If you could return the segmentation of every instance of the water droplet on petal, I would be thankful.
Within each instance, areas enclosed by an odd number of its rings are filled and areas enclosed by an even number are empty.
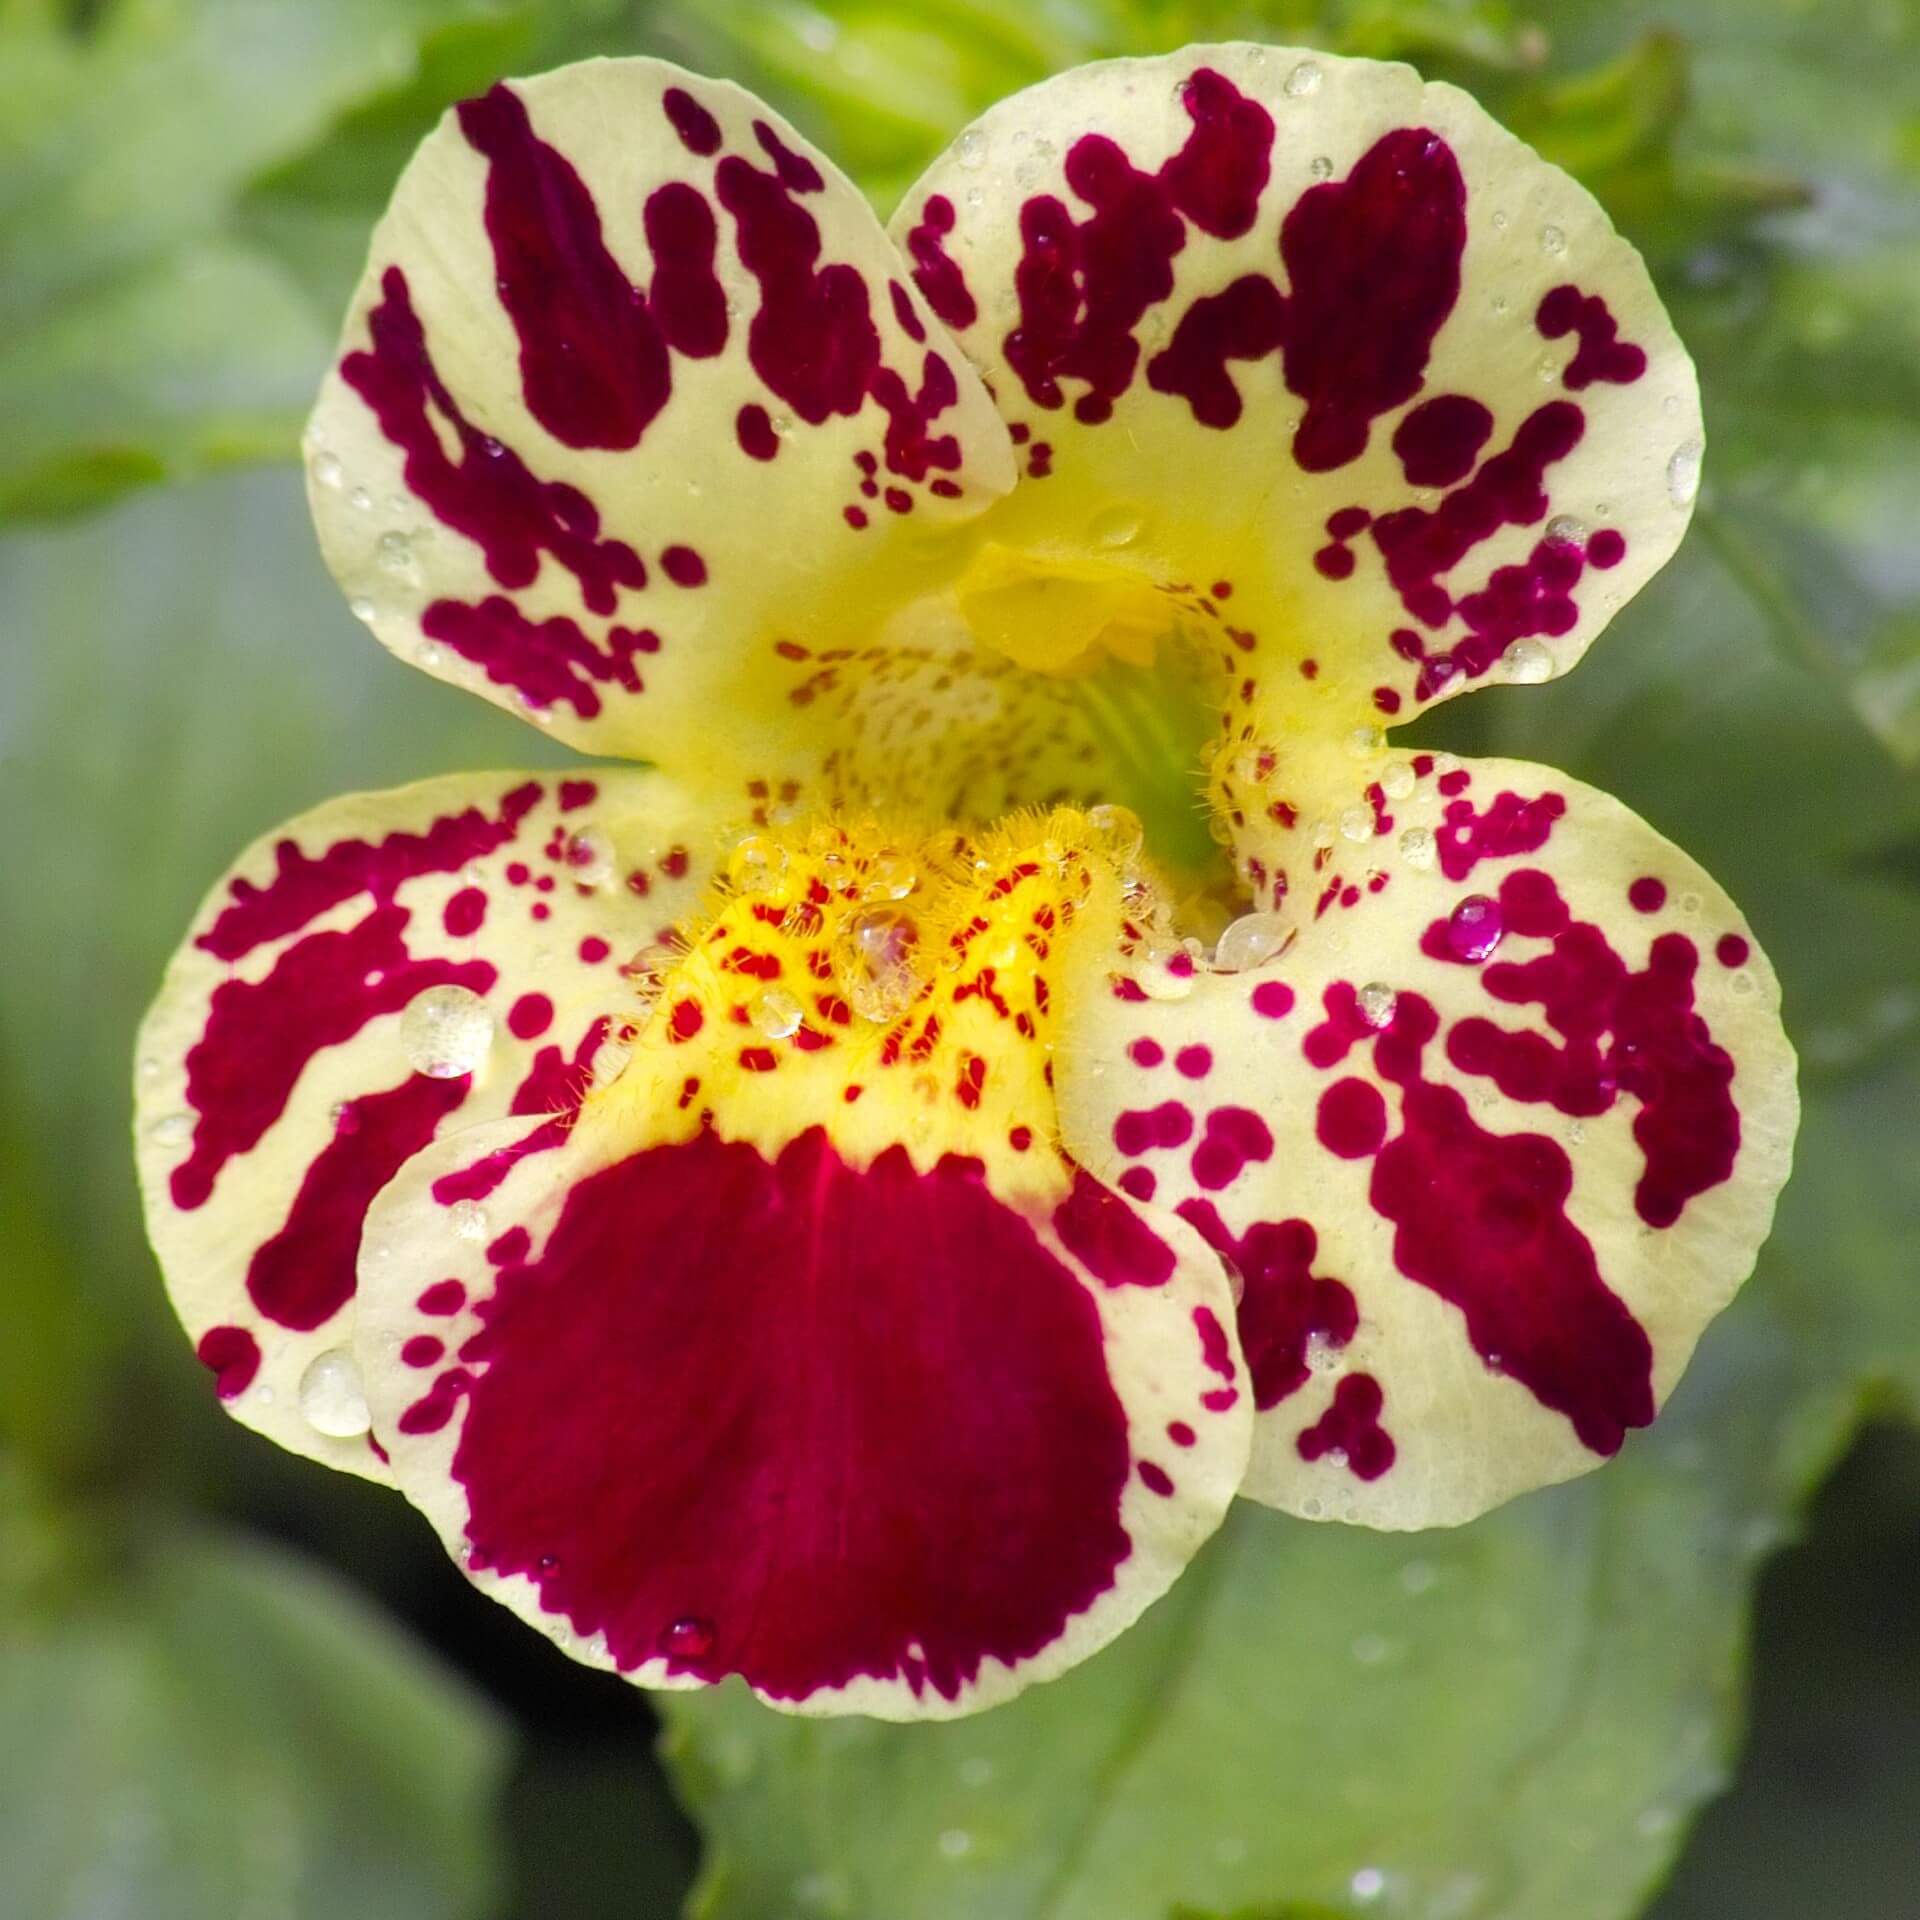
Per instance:
[[[148,1137],[160,1144],[171,1145],[184,1143],[194,1131],[194,1122],[191,1116],[185,1113],[175,1113],[161,1118],[151,1123],[147,1129]]]
[[[489,1237],[490,1223],[486,1209],[470,1198],[456,1202],[448,1211],[448,1223],[453,1235],[464,1241],[480,1243]]]
[[[749,1019],[757,1031],[769,1039],[781,1040],[791,1037],[800,1027],[805,1016],[801,1002],[792,994],[778,987],[769,987],[756,994],[748,1006]]]
[[[565,845],[564,858],[570,876],[581,885],[602,886],[612,878],[616,864],[616,853],[610,834],[596,824],[588,823],[575,830]]]
[[[1375,829],[1375,816],[1372,808],[1365,804],[1357,804],[1344,809],[1339,820],[1339,831],[1342,837],[1351,842],[1363,842],[1373,837]]]
[[[373,601],[365,596],[356,596],[349,601],[349,609],[354,618],[365,624],[369,624],[375,619],[376,611]]]
[[[889,848],[880,852],[869,862],[861,888],[861,897],[871,900],[899,900],[907,898],[918,887],[920,875],[911,857]]]
[[[1304,61],[1297,64],[1289,73],[1284,83],[1284,91],[1288,97],[1297,98],[1310,96],[1319,90],[1324,77],[1322,69],[1314,62]]]
[[[377,544],[377,562],[384,571],[394,574],[403,574],[411,570],[414,560],[410,541],[406,534],[398,531],[389,531],[382,534]]]
[[[1539,236],[1539,243],[1542,251],[1551,256],[1557,256],[1565,252],[1567,243],[1565,233],[1558,227],[1550,224],[1542,227]]]
[[[836,948],[836,968],[853,1011],[862,1018],[882,1025],[901,1017],[917,998],[923,985],[914,963],[919,935],[914,919],[894,908],[878,907],[861,912],[848,921]]]
[[[1114,804],[1099,804],[1090,809],[1087,817],[1099,847],[1118,864],[1125,865],[1138,855],[1144,843],[1144,827],[1138,815],[1125,806]]]
[[[1288,943],[1290,930],[1286,921],[1277,914],[1257,912],[1238,917],[1222,931],[1216,943],[1212,964],[1221,971],[1242,972],[1256,968],[1282,951]]]
[[[1397,995],[1393,987],[1377,982],[1362,986],[1357,993],[1356,998],[1361,1017],[1373,1029],[1383,1029],[1392,1022],[1397,1002]]]
[[[1131,508],[1121,505],[1107,508],[1095,517],[1090,530],[1092,539],[1098,544],[1110,548],[1124,547],[1138,538],[1142,524],[1140,515]]]
[[[980,128],[969,128],[960,135],[954,146],[955,157],[961,166],[970,170],[978,169],[984,162],[987,156],[988,142],[985,134]]]
[[[1329,156],[1315,156],[1311,161],[1309,170],[1312,177],[1319,182],[1330,179],[1333,172],[1333,162]]]
[[[1545,537],[1550,541],[1566,544],[1577,544],[1585,538],[1586,530],[1584,524],[1575,516],[1563,514],[1549,518],[1545,528]]]
[[[1697,440],[1689,440],[1681,445],[1670,458],[1667,469],[1667,490],[1673,506],[1683,508],[1692,503],[1698,491],[1703,455],[1703,445]]]
[[[751,894],[769,891],[776,883],[787,866],[787,853],[779,845],[762,835],[750,834],[737,843],[729,857],[727,873],[730,884],[737,893]]]
[[[1406,761],[1395,761],[1383,770],[1381,777],[1382,790],[1390,799],[1403,799],[1412,793],[1416,784],[1416,777],[1410,763]]]
[[[318,1355],[303,1372],[298,1391],[301,1414],[316,1432],[332,1438],[351,1438],[368,1432],[370,1420],[360,1373],[352,1354],[345,1348],[332,1348]]]
[[[337,455],[324,451],[316,454],[311,461],[311,472],[314,480],[319,484],[330,489],[339,489],[343,483],[343,470],[341,462]]]
[[[1546,648],[1533,639],[1519,639],[1509,645],[1502,657],[1503,678],[1514,684],[1539,684],[1553,678],[1553,661]]]
[[[1415,827],[1404,830],[1399,838],[1399,847],[1401,855],[1408,865],[1418,870],[1428,870],[1434,865],[1437,849],[1433,834],[1429,829]]]
[[[684,1616],[675,1620],[661,1632],[659,1644],[662,1652],[672,1657],[693,1660],[702,1659],[710,1653],[715,1643],[716,1635],[712,1622],[697,1616]]]
[[[677,953],[665,942],[652,942],[638,950],[620,969],[643,1005],[649,1005],[660,995],[667,977],[677,962]]]
[[[1446,937],[1449,947],[1461,959],[1476,962],[1483,960],[1495,950],[1504,934],[1504,922],[1501,908],[1496,900],[1484,894],[1473,894],[1462,899],[1453,909],[1447,921]]]
[[[350,503],[356,510],[369,511],[373,505],[373,497],[369,489],[364,486],[355,486],[349,496]]]
[[[415,1071],[433,1078],[449,1079],[473,1072],[484,1061],[492,1045],[495,1024],[491,1011],[478,995],[459,985],[446,985],[425,990],[409,1003],[399,1023],[402,1051]]]

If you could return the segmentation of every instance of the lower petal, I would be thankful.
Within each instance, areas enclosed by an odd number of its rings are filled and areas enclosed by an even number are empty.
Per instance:
[[[942,1717],[977,1710],[1070,1666],[1108,1641],[1163,1591],[1222,1518],[1243,1473],[1251,1417],[1221,1264],[1184,1222],[1148,1219],[1058,1154],[1044,1084],[1045,979],[1078,936],[1039,861],[994,857],[899,942],[937,955],[966,927],[961,959],[894,1004],[844,1018],[813,956],[830,957],[861,899],[903,897],[900,854],[822,851],[821,839],[751,851],[747,866],[780,854],[785,881],[730,895],[665,989],[622,1077],[592,1098],[557,1152],[525,1154],[526,1124],[511,1121],[441,1140],[409,1164],[370,1214],[357,1345],[375,1423],[400,1480],[477,1582],[576,1656],[648,1686],[700,1686],[737,1673],[773,1705],[800,1712]],[[487,1244],[449,1239],[446,1204],[477,1172],[492,1183]]]
[[[360,1231],[367,1204],[408,1158],[443,1131],[515,1112],[563,1127],[637,1002],[623,966],[686,913],[706,875],[710,829],[659,776],[622,770],[558,780],[526,774],[459,775],[325,804],[253,845],[204,903],[141,1030],[136,1092],[139,1166],[149,1229],[177,1312],[235,1417],[294,1450],[373,1478],[384,1478],[350,1349]],[[485,1234],[477,1199],[455,1219],[456,1232]]]
[[[1239,1329],[1260,1412],[1246,1492],[1291,1512],[1395,1528],[1462,1522],[1519,1492],[1591,1469],[1656,1416],[1702,1333],[1750,1270],[1787,1172],[1798,1105],[1774,979],[1738,913],[1703,872],[1615,801],[1542,767],[1420,755],[1355,769],[1355,782],[1380,796],[1374,850],[1344,848],[1349,868],[1288,945],[1249,973],[1199,972],[1182,998],[1112,997],[1082,1003],[1060,1049],[1063,1137],[1096,1173],[1190,1221],[1241,1273]]]

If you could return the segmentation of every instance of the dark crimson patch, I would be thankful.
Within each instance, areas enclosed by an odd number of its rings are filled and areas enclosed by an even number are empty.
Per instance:
[[[1070,1194],[1053,1212],[1053,1226],[1063,1245],[1106,1286],[1134,1285],[1152,1287],[1164,1284],[1174,1273],[1176,1261],[1173,1251],[1122,1198],[1078,1168]]]
[[[1337,1384],[1331,1402],[1318,1421],[1299,1435],[1295,1444],[1302,1458],[1311,1462],[1337,1450],[1356,1477],[1364,1481],[1376,1480],[1392,1466],[1397,1452],[1395,1444],[1380,1422],[1384,1395],[1376,1379],[1364,1372],[1343,1376]]]
[[[595,684],[615,683],[631,694],[644,690],[636,660],[659,649],[659,636],[651,630],[611,626],[602,643],[589,638],[574,619],[560,615],[534,622],[505,596],[493,595],[475,605],[444,599],[429,604],[421,618],[422,631],[481,668],[491,682],[514,689],[528,705],[542,712],[566,703],[584,720],[598,716],[602,703]]]
[[[664,1654],[676,1670],[710,1681],[737,1672],[773,1697],[792,1701],[870,1675],[955,1698],[990,1656],[1012,1664],[1034,1656],[1111,1586],[1131,1547],[1118,1515],[1131,1467],[1125,1414],[1106,1373],[1099,1317],[1083,1286],[1042,1247],[1028,1222],[990,1195],[976,1163],[950,1157],[922,1176],[898,1147],[855,1173],[814,1129],[769,1163],[750,1147],[711,1136],[640,1152],[574,1187],[538,1261],[506,1265],[467,1350],[475,1377],[448,1376],[406,1421],[443,1423],[461,1392],[471,1396],[452,1467],[467,1496],[474,1567],[537,1582],[545,1610],[606,1641],[623,1671]]]
[[[1623,385],[1635,383],[1646,371],[1647,355],[1638,345],[1618,340],[1618,326],[1602,295],[1584,295],[1573,284],[1562,284],[1546,293],[1536,311],[1536,327],[1542,336],[1551,340],[1572,333],[1577,336],[1577,351],[1562,373],[1563,386],[1579,392],[1597,381]]]
[[[211,1328],[197,1343],[196,1358],[213,1373],[216,1393],[221,1400],[234,1399],[249,1386],[257,1374],[262,1359],[255,1337],[246,1329],[228,1325]]]
[[[957,332],[972,326],[978,316],[977,305],[966,284],[962,270],[945,249],[945,240],[955,227],[956,217],[952,202],[942,194],[930,195],[922,208],[919,222],[909,230],[907,248],[912,261],[914,282],[936,316]]]

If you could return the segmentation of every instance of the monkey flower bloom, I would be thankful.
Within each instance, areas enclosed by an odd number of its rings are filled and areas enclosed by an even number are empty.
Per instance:
[[[744,1678],[779,1707],[900,1717],[969,1712],[1085,1658],[1165,1590],[1241,1493],[1290,1513],[1399,1529],[1451,1523],[1602,1462],[1651,1419],[1754,1260],[1787,1168],[1797,1100],[1772,971],[1712,880],[1618,802],[1542,766],[1391,747],[1390,730],[1475,685],[1556,677],[1676,548],[1702,453],[1696,380],[1640,262],[1588,195],[1451,89],[1396,66],[1235,45],[1075,70],[1003,103],[958,137],[883,231],[847,179],[751,95],[645,59],[582,64],[466,102],[422,145],[381,224],[306,442],[311,499],[329,565],[384,646],[624,769],[459,776],[319,807],[245,853],[196,919],[142,1034],[138,1084],[147,1215],[176,1306],[232,1412],[287,1447],[402,1488],[480,1585],[580,1657],[654,1687]]]

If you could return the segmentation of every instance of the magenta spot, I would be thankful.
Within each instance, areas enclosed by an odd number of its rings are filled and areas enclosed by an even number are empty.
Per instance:
[[[1180,1049],[1175,1060],[1176,1069],[1182,1076],[1192,1079],[1204,1078],[1210,1071],[1213,1063],[1211,1050],[1205,1045],[1195,1044]]]
[[[504,596],[492,595],[475,605],[444,599],[429,604],[421,618],[422,631],[481,668],[489,682],[513,688],[530,708],[543,712],[565,702],[583,719],[595,718],[602,710],[596,684],[615,683],[629,693],[643,692],[643,682],[635,662],[638,656],[658,651],[659,637],[653,630],[611,626],[602,644],[588,637],[574,620],[561,614],[535,622]]]
[[[341,902],[363,892],[389,904],[406,881],[429,874],[452,872],[514,840],[522,820],[538,804],[543,788],[528,781],[504,795],[497,820],[475,807],[436,819],[424,833],[394,832],[376,842],[354,839],[332,843],[319,857],[308,857],[291,838],[276,844],[274,878],[263,888],[241,877],[229,882],[230,902],[194,944],[222,961],[236,961],[260,945],[293,932]]]
[[[1186,399],[1198,423],[1221,431],[1233,427],[1242,416],[1243,399],[1226,366],[1230,360],[1255,361],[1273,354],[1285,337],[1286,301],[1271,281],[1258,274],[1243,276],[1218,293],[1196,297],[1181,316],[1168,346],[1148,363],[1147,382],[1154,390]]]
[[[780,440],[764,407],[751,403],[741,408],[736,417],[736,437],[741,448],[753,459],[764,462],[773,460],[779,451]]]
[[[1408,484],[1423,487],[1447,487],[1464,478],[1472,469],[1493,429],[1493,415],[1481,402],[1460,394],[1443,394],[1421,403],[1406,415],[1394,433],[1392,445]]]
[[[607,959],[611,951],[609,943],[599,936],[589,936],[580,942],[578,953],[582,962],[591,965],[601,963]]]
[[[404,1410],[397,1421],[400,1433],[415,1436],[443,1430],[451,1419],[459,1401],[471,1388],[472,1376],[465,1368],[455,1367],[437,1377],[427,1394]]]
[[[422,1369],[437,1364],[445,1352],[444,1342],[436,1336],[423,1334],[414,1336],[405,1341],[400,1350],[400,1359],[408,1368]]]
[[[1664,905],[1667,895],[1666,885],[1656,877],[1642,875],[1632,882],[1628,890],[1628,899],[1634,910],[1644,914],[1656,912]]]
[[[1564,387],[1579,392],[1597,381],[1623,385],[1635,383],[1646,371],[1647,355],[1638,345],[1619,341],[1617,323],[1600,295],[1583,295],[1573,284],[1562,284],[1550,290],[1541,300],[1536,312],[1536,327],[1542,336],[1551,340],[1572,332],[1577,335],[1577,351],[1562,373]]]
[[[1749,942],[1740,934],[1728,933],[1720,937],[1715,946],[1716,958],[1723,967],[1731,969],[1744,965],[1749,958],[1751,950]]]
[[[169,1177],[173,1204],[188,1212],[205,1203],[226,1161],[253,1148],[280,1114],[309,1061],[325,1049],[351,1040],[374,1018],[398,1013],[425,988],[452,984],[483,994],[495,984],[495,968],[482,961],[413,960],[401,934],[409,916],[403,907],[380,907],[351,929],[310,935],[282,951],[270,972],[257,983],[229,979],[213,991],[202,1036],[186,1055],[186,1100],[198,1115],[191,1154]]]
[[[1076,1169],[1071,1194],[1053,1210],[1053,1226],[1063,1245],[1103,1284],[1157,1287],[1171,1277],[1176,1264],[1173,1250],[1122,1200],[1081,1169]]]
[[[1395,1224],[1394,1260],[1401,1272],[1462,1310],[1475,1351],[1569,1419],[1584,1445],[1603,1455],[1617,1451],[1624,1431],[1653,1419],[1652,1349],[1641,1326],[1602,1279],[1591,1245],[1563,1211],[1572,1183],[1571,1164],[1558,1142],[1538,1134],[1495,1135],[1479,1127],[1459,1091],[1424,1080],[1422,1055],[1440,1024],[1430,1004],[1417,994],[1401,993],[1394,1026],[1375,1041],[1375,1068],[1402,1089],[1403,1130],[1378,1153],[1369,1193],[1375,1211]],[[1540,1036],[1508,1034],[1484,1021],[1456,1026],[1447,1053],[1461,1071],[1495,1070],[1493,1057],[1478,1068],[1459,1054],[1462,1035],[1486,1027],[1487,1036],[1470,1035],[1469,1056],[1530,1038],[1551,1049]],[[1526,975],[1526,967],[1502,967],[1501,974]]]
[[[1131,1166],[1119,1173],[1116,1183],[1120,1190],[1143,1203],[1152,1201],[1157,1189],[1157,1178],[1152,1170],[1144,1166]]]
[[[470,1081],[464,1076],[443,1080],[413,1075],[396,1087],[354,1100],[355,1126],[337,1131],[308,1167],[281,1228],[255,1250],[247,1269],[248,1294],[263,1316],[296,1331],[310,1331],[327,1323],[355,1296],[357,1255],[367,1207],[407,1160],[430,1142],[442,1120],[464,1102]]]
[[[519,997],[510,1008],[507,1019],[508,1028],[515,1037],[523,1040],[535,1038],[546,1031],[552,1023],[554,1008],[549,997],[541,993],[529,993]]]
[[[1670,1227],[1691,1197],[1731,1177],[1740,1142],[1740,1120],[1730,1092],[1734,1062],[1713,1040],[1693,1007],[1698,952],[1685,936],[1667,933],[1654,940],[1646,970],[1632,974],[1597,925],[1573,921],[1548,875],[1522,871],[1502,885],[1501,903],[1518,933],[1552,940],[1552,951],[1531,961],[1490,966],[1481,978],[1486,993],[1511,1005],[1537,1004],[1564,1046],[1534,1032],[1511,1032],[1485,1019],[1462,1019],[1448,1036],[1448,1060],[1465,1072],[1490,1076],[1509,1099],[1548,1102],[1572,1116],[1606,1112],[1622,1090],[1642,1104],[1632,1130],[1646,1162],[1634,1198],[1637,1212],[1650,1227]]]
[[[459,1312],[466,1302],[465,1286],[459,1280],[447,1279],[433,1283],[422,1292],[416,1302],[417,1310],[423,1314],[436,1317],[449,1317]]]
[[[812,1130],[770,1164],[749,1147],[710,1135],[634,1155],[574,1187],[537,1265],[506,1270],[489,1302],[452,1474],[466,1491],[475,1566],[538,1580],[544,1610],[584,1634],[604,1633],[615,1665],[627,1672],[656,1656],[681,1622],[701,1623],[677,1663],[705,1680],[736,1671],[775,1699],[799,1701],[862,1676],[898,1677],[954,1700],[990,1657],[1015,1665],[1037,1654],[1110,1587],[1132,1548],[1118,1516],[1132,1465],[1125,1414],[1107,1374],[1100,1319],[1086,1290],[986,1188],[975,1163],[949,1158],[922,1176],[897,1147],[856,1173]]]
[[[1395,1443],[1378,1421],[1383,1405],[1383,1393],[1377,1381],[1365,1372],[1343,1376],[1336,1386],[1332,1400],[1318,1421],[1299,1435],[1296,1443],[1299,1454],[1310,1463],[1338,1450],[1350,1471],[1362,1481],[1374,1481],[1392,1467],[1396,1454]]]
[[[1356,562],[1351,548],[1343,545],[1329,545],[1316,551],[1312,559],[1316,571],[1329,580],[1340,580],[1350,577],[1355,569]]]
[[[913,262],[913,281],[937,317],[957,332],[974,325],[978,310],[959,266],[945,250],[945,240],[955,227],[955,211],[949,198],[935,193],[924,202],[919,223],[909,230],[907,248]]]
[[[1149,1037],[1143,1037],[1135,1040],[1129,1047],[1129,1055],[1138,1066],[1148,1069],[1158,1066],[1164,1059],[1164,1052],[1159,1042]]]
[[[1282,981],[1266,981],[1256,986],[1250,998],[1250,1003],[1255,1013],[1265,1018],[1276,1019],[1285,1017],[1295,1005],[1294,990]]]
[[[1223,1327],[1210,1308],[1199,1306],[1193,1310],[1193,1320],[1200,1340],[1203,1365],[1230,1385],[1237,1379],[1231,1344]]]
[[[1139,1474],[1142,1481],[1152,1492],[1161,1497],[1170,1497],[1174,1491],[1174,1483],[1169,1475],[1157,1464],[1149,1461],[1139,1463]]]
[[[1240,1271],[1243,1289],[1236,1322],[1258,1410],[1266,1411],[1299,1389],[1309,1377],[1308,1342],[1315,1337],[1331,1347],[1350,1342],[1359,1322],[1352,1292],[1338,1280],[1313,1276],[1311,1270],[1318,1247],[1314,1229],[1302,1219],[1256,1223],[1237,1239],[1226,1228],[1212,1202],[1194,1198],[1181,1203],[1176,1211]]]
[[[1475,963],[1485,960],[1501,942],[1505,928],[1504,917],[1498,900],[1483,894],[1465,896],[1454,908],[1444,923],[1444,940],[1447,951],[1462,962]]]
[[[636,446],[670,391],[669,347],[699,358],[718,352],[726,337],[725,299],[714,271],[716,227],[705,198],[692,186],[670,182],[649,197],[643,218],[656,272],[650,297],[632,285],[605,245],[594,197],[564,154],[535,137],[523,101],[503,84],[455,110],[467,143],[489,160],[484,218],[493,249],[497,293],[519,336],[521,387],[529,412],[557,439],[571,447],[622,450]]]
[[[695,588],[705,584],[708,576],[704,560],[695,550],[682,544],[666,547],[661,556],[662,568],[673,583],[684,588]]]
[[[516,1266],[524,1263],[530,1247],[530,1235],[525,1227],[515,1227],[499,1237],[486,1248],[486,1258],[497,1267]],[[435,1197],[440,1198],[436,1190]]]
[[[1196,1444],[1197,1436],[1190,1425],[1182,1421],[1174,1421],[1169,1423],[1166,1430],[1168,1437],[1174,1444],[1183,1448],[1190,1448]]]
[[[685,147],[696,156],[709,157],[718,151],[722,142],[721,131],[715,116],[684,89],[672,86],[663,96],[663,109],[675,132]]]
[[[1385,1138],[1387,1123],[1385,1103],[1378,1089],[1366,1080],[1350,1077],[1337,1081],[1322,1094],[1317,1107],[1316,1131],[1319,1142],[1338,1157],[1351,1159],[1369,1156],[1377,1151]]]
[[[1150,1150],[1175,1148],[1185,1143],[1193,1133],[1193,1117],[1189,1109],[1178,1101],[1169,1100],[1152,1109],[1131,1109],[1122,1112],[1115,1121],[1113,1135],[1116,1150],[1128,1157],[1136,1157]]]
[[[558,783],[557,800],[560,812],[574,811],[591,804],[598,795],[597,784],[589,780],[563,780]]]
[[[781,186],[794,193],[816,193],[824,190],[825,180],[812,161],[786,144],[769,123],[756,119],[752,125],[755,138],[774,165],[776,176]]]
[[[926,330],[905,287],[897,280],[889,281],[889,294],[896,322],[913,342],[924,343],[926,336]]]
[[[1079,222],[1056,195],[1034,196],[1020,208],[1022,255],[1014,273],[1019,323],[1004,339],[1002,351],[1035,404],[1054,410],[1064,404],[1061,380],[1079,380],[1086,388],[1074,405],[1075,417],[1089,423],[1105,420],[1134,378],[1140,350],[1135,331],[1148,309],[1169,298],[1174,284],[1173,259],[1186,245],[1187,221],[1218,238],[1236,238],[1250,229],[1270,173],[1273,121],[1263,106],[1242,96],[1220,73],[1202,68],[1191,74],[1180,95],[1193,127],[1184,145],[1153,175],[1138,171],[1118,144],[1102,134],[1085,134],[1068,149],[1064,167],[1068,188],[1094,212]]]
[[[1625,537],[1615,529],[1603,529],[1592,535],[1586,546],[1586,559],[1596,569],[1607,570],[1617,565],[1624,558],[1626,547]]]
[[[256,1377],[262,1359],[258,1345],[251,1332],[236,1326],[225,1325],[212,1328],[199,1340],[195,1352],[200,1363],[214,1374],[216,1395],[223,1400],[231,1400],[244,1391]]]
[[[1209,1191],[1219,1191],[1235,1182],[1250,1162],[1264,1162],[1272,1156],[1274,1142],[1269,1128],[1261,1116],[1244,1107],[1226,1106],[1212,1110],[1206,1117],[1203,1137],[1190,1158],[1190,1172],[1197,1185]]]
[[[1469,799],[1452,798],[1435,833],[1439,865],[1447,880],[1464,880],[1482,859],[1510,859],[1539,850],[1548,844],[1554,826],[1567,810],[1563,796],[1549,791],[1527,800],[1510,791],[1502,791],[1483,813],[1476,813]],[[1450,794],[1466,783],[1465,772],[1441,776],[1440,791]]]
[[[475,887],[467,887],[454,894],[447,903],[442,916],[444,930],[452,937],[468,937],[477,932],[484,921],[488,902],[485,892]]]

